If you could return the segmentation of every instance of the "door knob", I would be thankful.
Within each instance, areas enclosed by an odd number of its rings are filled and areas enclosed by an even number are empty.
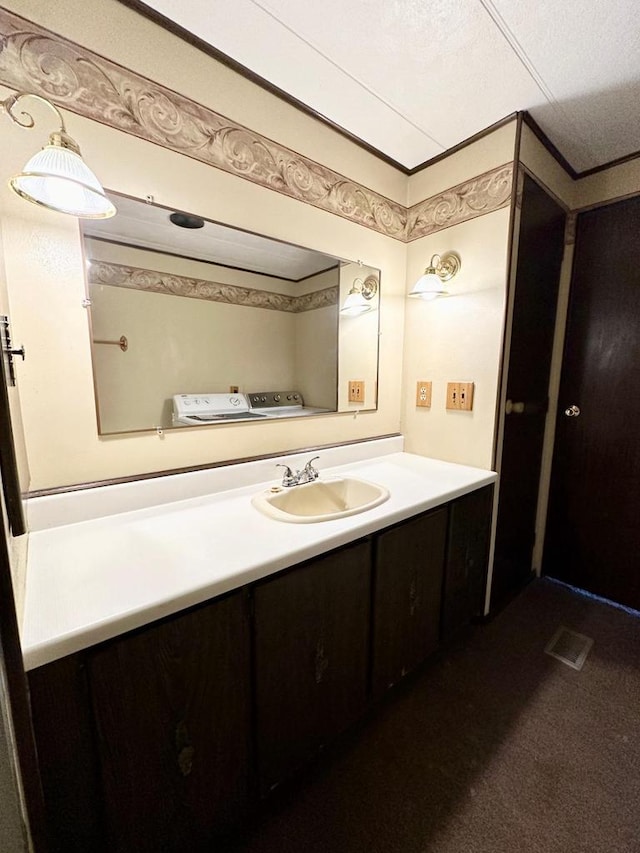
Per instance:
[[[570,405],[564,412],[565,416],[570,417],[578,417],[580,414],[580,408],[576,405]]]
[[[522,414],[525,409],[525,402],[514,402],[511,400],[507,400],[505,406],[505,411],[507,415],[514,413],[515,414]]]

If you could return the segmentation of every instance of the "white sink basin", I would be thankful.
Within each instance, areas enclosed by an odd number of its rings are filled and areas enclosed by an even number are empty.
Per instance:
[[[343,478],[320,479],[310,483],[286,488],[280,487],[255,495],[252,499],[252,505],[266,515],[277,520],[295,523],[310,523],[331,520],[366,511],[384,502],[389,496],[388,489],[373,483],[349,477]]]

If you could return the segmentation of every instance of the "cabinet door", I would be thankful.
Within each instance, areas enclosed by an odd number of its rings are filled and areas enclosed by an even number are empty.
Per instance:
[[[374,625],[372,679],[373,696],[378,696],[425,660],[438,646],[442,582],[447,522],[447,508],[402,523],[376,536],[374,588]]]
[[[74,654],[28,672],[32,720],[46,810],[48,845],[49,853],[104,853],[107,849],[102,814],[100,780],[86,670],[82,654]]]
[[[250,756],[250,645],[247,600],[243,591],[124,637],[98,650],[89,660],[89,672],[98,741],[110,851],[145,853],[198,849],[210,842],[216,831],[237,819],[247,799]]]
[[[493,498],[493,486],[488,486],[457,499],[450,506],[450,519],[443,599],[442,622],[442,638],[445,643],[450,640],[473,620],[483,615],[486,584]]]
[[[320,558],[255,587],[256,704],[258,756],[261,792],[265,793],[298,769],[323,745],[327,743],[362,714],[365,709],[370,600],[370,543],[365,541]]]

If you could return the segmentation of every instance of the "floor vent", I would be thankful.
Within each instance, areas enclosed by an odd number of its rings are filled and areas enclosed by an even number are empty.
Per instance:
[[[576,670],[581,670],[593,644],[593,640],[586,636],[572,631],[563,626],[561,626],[551,639],[545,649],[545,653],[557,659]]]

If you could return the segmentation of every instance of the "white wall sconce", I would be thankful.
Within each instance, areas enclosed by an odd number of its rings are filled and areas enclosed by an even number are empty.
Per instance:
[[[60,129],[50,134],[48,143],[27,162],[22,172],[9,180],[9,187],[21,197],[31,202],[49,209],[83,218],[94,219],[109,218],[115,214],[116,210],[97,178],[82,159],[78,144],[67,133],[62,114],[49,100],[32,93],[23,92],[12,95],[0,104],[0,108],[18,125],[25,128],[32,128],[36,122],[28,112],[22,111],[16,116],[13,111],[19,101],[27,97],[37,99],[54,111],[60,123]]]
[[[373,309],[372,301],[378,290],[378,282],[376,276],[370,275],[363,280],[359,278],[355,279],[340,311],[341,314],[348,316],[357,316]]]
[[[441,256],[435,253],[432,257],[429,265],[410,291],[409,296],[419,298],[428,301],[448,292],[444,284],[455,276],[461,267],[461,259],[456,253],[452,252]]]

